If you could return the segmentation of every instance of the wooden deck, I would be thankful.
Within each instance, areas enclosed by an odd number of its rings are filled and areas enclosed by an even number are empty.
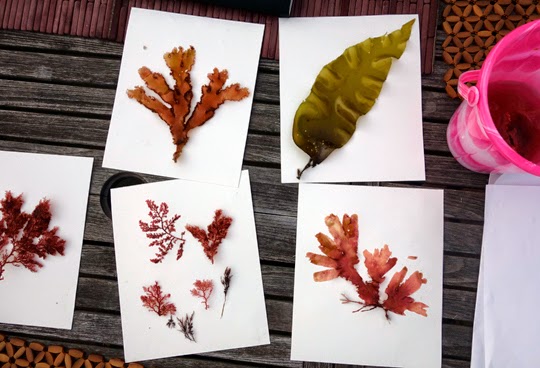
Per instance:
[[[0,333],[40,342],[59,344],[113,357],[123,357],[121,328],[111,221],[102,213],[99,202],[99,192],[104,181],[116,171],[101,168],[123,45],[108,41],[16,31],[0,31],[0,149],[19,151],[87,156],[95,157],[73,327],[71,331],[0,324]],[[261,60],[244,163],[250,174],[272,345],[145,362],[146,367],[207,367],[230,368],[244,366],[335,367],[331,364],[318,364],[290,361],[291,329],[297,198],[297,186],[280,184],[278,63],[274,61]],[[441,60],[440,41],[445,36],[439,32],[434,74],[423,77],[423,109],[427,182],[409,183],[389,183],[383,185],[445,188],[445,238],[443,336],[443,367],[469,367],[475,301],[483,220],[484,192],[487,176],[473,173],[461,167],[450,155],[445,138],[447,122],[459,102],[448,98],[441,80],[446,68]],[[150,181],[158,180],[147,175]]]

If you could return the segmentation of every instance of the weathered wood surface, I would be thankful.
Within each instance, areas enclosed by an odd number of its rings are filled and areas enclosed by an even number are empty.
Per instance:
[[[95,157],[90,193],[73,330],[68,331],[0,324],[0,332],[32,340],[59,343],[110,356],[122,356],[122,341],[111,222],[102,212],[99,203],[100,189],[106,179],[116,172],[101,166],[122,50],[122,45],[98,40],[0,30],[0,150],[52,153]],[[291,331],[297,196],[297,186],[280,184],[279,119],[279,68],[276,62],[261,60],[243,167],[250,169],[254,208],[272,345],[152,361],[145,365],[160,367],[235,367],[239,366],[346,367],[339,365],[293,362],[289,360]],[[445,188],[445,236],[443,334],[443,367],[464,367],[469,365],[475,298],[482,234],[485,176],[464,170],[450,155],[446,143],[446,124],[459,102],[446,97],[441,79],[447,68],[438,58],[432,75],[423,77],[423,110],[427,181],[423,182],[380,184],[388,186]],[[164,180],[156,177],[144,175],[148,181]]]

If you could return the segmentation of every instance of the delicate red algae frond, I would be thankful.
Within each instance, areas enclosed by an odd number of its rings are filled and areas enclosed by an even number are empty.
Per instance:
[[[179,237],[173,234],[176,230],[175,223],[181,216],[177,214],[173,215],[171,219],[168,218],[169,209],[167,203],[163,202],[158,207],[153,200],[145,200],[150,211],[149,211],[148,215],[151,219],[150,223],[143,222],[141,219],[139,222],[139,226],[142,231],[146,233],[146,237],[152,240],[148,247],[158,247],[158,251],[155,258],[149,260],[154,263],[161,263],[163,259],[175,245],[179,246],[177,253],[177,261],[183,256],[183,247],[186,241],[183,237],[186,232],[182,232]]]
[[[202,246],[205,254],[212,263],[214,263],[214,258],[218,251],[218,249],[223,240],[227,235],[233,220],[231,217],[224,215],[222,210],[219,209],[215,211],[213,222],[205,230],[197,226],[190,225],[186,225],[186,229],[191,233],[193,237],[197,239]]]
[[[140,297],[144,307],[160,316],[172,315],[176,313],[176,307],[173,303],[169,301],[171,294],[164,294],[157,280],[153,285],[142,287],[145,294]]]
[[[0,280],[4,279],[5,267],[10,264],[16,267],[24,267],[35,273],[44,265],[37,258],[46,259],[48,255],[64,255],[66,241],[57,235],[58,227],[49,228],[52,217],[49,199],[42,199],[30,214],[21,211],[24,201],[21,194],[15,198],[11,192],[7,191],[4,198],[0,202],[0,212],[2,216],[0,220]]]
[[[202,302],[207,310],[209,308],[209,304],[208,300],[213,290],[213,281],[211,280],[196,280],[194,283],[195,288],[191,290],[191,294],[196,297],[203,299]]]
[[[406,266],[392,277],[385,291],[387,295],[386,300],[382,303],[380,293],[380,286],[386,279],[386,274],[397,264],[397,258],[393,256],[387,244],[381,249],[375,249],[372,253],[367,250],[363,251],[365,267],[371,280],[364,281],[357,271],[356,266],[359,262],[358,251],[358,218],[356,214],[349,216],[345,214],[341,223],[337,216],[332,214],[326,217],[325,222],[333,239],[319,232],[316,237],[319,242],[319,248],[325,255],[308,252],[306,255],[313,264],[329,268],[327,270],[315,272],[313,276],[316,282],[328,281],[340,277],[350,282],[356,287],[356,291],[361,301],[353,301],[343,294],[342,303],[346,304],[353,303],[362,306],[354,312],[371,310],[377,308],[383,308],[388,319],[388,312],[404,315],[407,310],[427,317],[426,304],[416,301],[410,296],[415,292],[427,281],[420,272],[416,271],[403,283],[407,270]]]
[[[415,272],[404,282],[403,281],[407,272],[407,267],[404,267],[401,271],[397,272],[392,278],[385,291],[388,297],[383,304],[384,308],[397,314],[404,315],[406,310],[414,312],[424,316],[428,316],[425,308],[429,307],[425,304],[420,302],[416,302],[410,295],[419,290],[422,284],[426,284],[427,280],[423,278],[423,274],[417,271]]]

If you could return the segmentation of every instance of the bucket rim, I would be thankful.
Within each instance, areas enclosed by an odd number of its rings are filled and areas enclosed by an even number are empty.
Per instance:
[[[488,79],[494,65],[509,44],[514,43],[516,39],[534,28],[540,27],[540,19],[539,19],[516,28],[510,32],[497,43],[487,56],[483,64],[481,69],[477,87],[479,91],[478,112],[487,129],[484,130],[490,140],[504,157],[511,163],[518,167],[522,170],[533,175],[540,176],[540,165],[534,163],[528,160],[519,154],[503,139],[493,121],[489,110],[487,89],[489,84]]]

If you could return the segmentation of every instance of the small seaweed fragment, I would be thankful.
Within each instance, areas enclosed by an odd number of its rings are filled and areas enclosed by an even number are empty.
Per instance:
[[[297,172],[298,180],[306,169],[314,167],[324,161],[334,150],[342,147],[349,141],[356,129],[356,123],[359,117],[368,113],[374,104],[380,93],[391,67],[393,58],[399,59],[403,53],[412,30],[414,19],[404,24],[401,28],[389,34],[374,38],[370,38],[348,48],[340,56],[323,67],[319,73],[312,87],[309,95],[299,106],[294,117],[293,132],[293,140],[298,147],[311,157],[305,167]]]
[[[194,289],[191,289],[191,294],[196,297],[201,298],[206,310],[210,307],[208,301],[212,293],[213,289],[213,280],[196,280],[194,283]]]
[[[143,302],[143,306],[147,308],[150,311],[155,313],[160,316],[172,315],[176,313],[176,307],[173,303],[169,301],[171,294],[164,294],[157,280],[153,285],[143,286],[144,295],[140,296],[141,301]]]
[[[203,248],[205,254],[212,263],[214,263],[214,258],[218,251],[219,246],[227,235],[230,226],[233,220],[231,217],[224,215],[222,210],[220,209],[215,211],[213,222],[207,226],[207,231],[197,226],[190,225],[186,225],[186,229],[199,241]]]
[[[166,326],[171,329],[176,327],[176,324],[174,320],[173,315],[170,315],[170,316],[167,322]]]
[[[58,254],[63,256],[66,242],[57,235],[58,227],[49,228],[52,217],[49,199],[42,199],[30,214],[21,210],[24,203],[22,195],[14,197],[10,191],[6,191],[4,198],[0,200],[0,249],[0,281],[4,279],[5,267],[10,264],[15,267],[23,267],[33,272],[37,272],[43,265],[38,258],[46,259],[48,255],[54,256]]]
[[[229,291],[230,284],[232,277],[231,269],[230,267],[226,267],[225,271],[223,276],[221,276],[221,284],[223,285],[224,291],[224,299],[221,312],[221,319],[223,316],[224,310],[227,299],[228,289]]]
[[[194,323],[193,325],[194,312],[192,312],[191,316],[187,314],[182,318],[176,317],[177,309],[174,303],[168,301],[172,294],[165,294],[162,290],[157,280],[155,283],[151,285],[143,287],[144,294],[140,298],[145,308],[161,317],[165,317],[168,315],[169,317],[166,323],[166,327],[172,329],[176,328],[178,322],[178,331],[182,332],[185,338],[193,342],[196,342],[194,336]]]
[[[242,87],[237,83],[223,88],[228,78],[228,71],[214,68],[212,73],[207,74],[210,81],[207,85],[202,86],[202,95],[188,119],[193,93],[190,73],[195,61],[196,50],[192,47],[185,50],[181,47],[175,48],[169,53],[165,53],[164,59],[175,82],[175,86],[171,89],[162,74],[155,72],[144,66],[139,69],[139,75],[149,89],[157,94],[160,99],[148,95],[146,91],[141,85],[127,91],[128,97],[137,101],[148,109],[157,114],[169,127],[176,149],[172,159],[176,162],[188,140],[188,132],[192,129],[202,125],[213,117],[218,107],[226,101],[239,101],[248,96],[249,92],[247,88]]]
[[[143,222],[141,219],[139,222],[139,226],[142,231],[146,233],[146,237],[152,240],[148,247],[158,246],[158,251],[150,261],[154,263],[161,263],[163,259],[174,246],[178,244],[179,248],[177,252],[177,261],[183,256],[183,247],[186,241],[183,237],[186,232],[182,232],[179,237],[173,234],[176,230],[175,223],[181,216],[177,214],[173,215],[171,219],[168,218],[169,209],[167,203],[163,202],[159,206],[152,200],[145,200],[150,211],[149,211],[148,215],[151,219],[150,223]]]
[[[193,311],[191,315],[189,315],[186,313],[185,317],[181,318],[177,318],[179,329],[179,331],[183,333],[185,338],[193,342],[196,342],[194,335],[195,331],[194,330],[194,326],[193,321],[195,312]]]
[[[360,261],[358,254],[358,217],[355,213],[351,216],[344,214],[342,223],[337,216],[332,214],[326,217],[325,222],[333,239],[319,232],[316,237],[319,242],[319,248],[325,255],[316,254],[309,252],[306,255],[313,264],[329,268],[314,273],[313,277],[316,282],[328,281],[341,277],[354,285],[358,296],[361,300],[352,300],[343,293],[341,301],[344,304],[356,304],[361,306],[352,313],[369,311],[378,308],[384,310],[387,319],[390,319],[389,311],[403,316],[407,310],[427,317],[427,305],[416,301],[410,296],[428,282],[420,271],[416,271],[403,283],[407,270],[406,266],[400,271],[395,273],[385,289],[387,299],[381,298],[380,287],[386,278],[386,274],[397,264],[397,258],[391,257],[392,253],[387,244],[381,249],[375,249],[373,253],[363,250],[365,268],[371,280],[364,280],[355,267]]]

